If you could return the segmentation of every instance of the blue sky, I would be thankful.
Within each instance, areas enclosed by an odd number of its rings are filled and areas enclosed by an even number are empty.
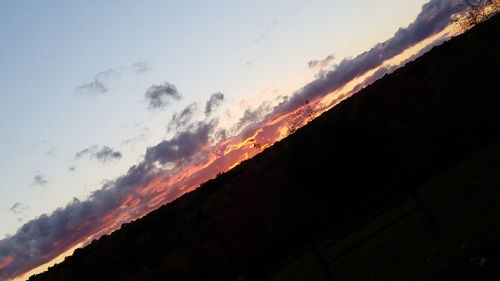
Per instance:
[[[0,0],[0,163],[0,239],[11,237],[22,226],[31,220],[65,206],[70,202],[93,200],[94,192],[106,188],[106,184],[132,172],[132,167],[154,158],[154,163],[171,172],[176,162],[168,162],[156,151],[173,152],[159,149],[161,144],[178,146],[185,131],[193,134],[205,124],[216,124],[228,134],[234,133],[235,124],[244,118],[246,110],[256,112],[267,101],[276,103],[278,96],[291,96],[303,87],[321,80],[323,71],[334,73],[335,66],[346,67],[342,62],[371,49],[384,48],[377,44],[392,38],[400,27],[407,27],[421,12],[425,0],[335,1],[328,0],[287,1],[96,1]],[[174,117],[194,103],[193,119],[208,121],[182,129],[166,130]],[[163,87],[173,86],[179,99],[164,94],[166,104],[152,109],[146,94],[154,86]],[[212,115],[202,113],[206,103],[216,92],[224,95]],[[448,4],[445,8],[437,6],[436,11],[447,10],[454,0],[434,1],[433,5]]]

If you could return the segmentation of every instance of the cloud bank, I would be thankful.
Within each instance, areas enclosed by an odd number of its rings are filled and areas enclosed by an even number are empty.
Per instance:
[[[172,139],[163,141],[157,145],[146,150],[145,161],[149,163],[156,163],[164,164],[176,162],[184,162],[201,150],[205,146],[209,144],[209,136],[213,133],[217,123],[214,119],[208,122],[200,122],[191,125],[185,130],[176,134]]]
[[[280,109],[279,113],[287,112],[294,109],[307,100],[312,100],[325,95],[338,89],[350,81],[377,67],[381,66],[383,62],[403,52],[403,51],[425,39],[439,32],[449,25],[452,21],[452,17],[457,11],[457,5],[461,0],[432,0],[423,6],[415,21],[405,28],[401,28],[396,32],[392,38],[382,43],[377,44],[369,50],[352,59],[344,59],[338,64],[334,66],[333,70],[325,72],[322,76],[308,84],[292,95],[289,102]]]
[[[194,186],[209,179],[213,173],[201,173],[198,178],[189,176],[198,171],[196,167],[201,163],[206,163],[210,154],[210,145],[218,122],[216,118],[202,120],[184,119],[184,128],[175,133],[173,137],[147,149],[144,158],[140,163],[129,168],[126,174],[113,181],[106,182],[97,190],[93,192],[87,200],[83,201],[75,198],[64,207],[59,208],[49,215],[45,214],[24,224],[15,234],[0,241],[0,265],[4,265],[0,270],[0,280],[14,277],[50,260],[72,246],[89,238],[96,237],[115,229],[123,223],[144,214],[177,197],[184,192],[184,185]],[[120,153],[106,146],[92,146],[75,153],[75,159],[89,157],[104,162],[121,157]],[[14,204],[10,210],[15,213],[22,210],[22,204]],[[40,184],[48,183],[43,176],[37,175],[34,179]],[[186,179],[177,183],[173,182],[174,176],[185,175]],[[185,112],[195,111],[197,107],[192,105],[185,108]]]

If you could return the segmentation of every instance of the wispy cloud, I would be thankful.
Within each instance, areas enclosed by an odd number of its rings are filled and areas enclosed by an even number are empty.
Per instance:
[[[234,131],[238,131],[248,125],[251,124],[255,123],[261,120],[265,115],[271,111],[273,106],[272,105],[269,101],[264,101],[264,102],[260,104],[257,108],[249,108],[245,109],[243,115],[234,126]]]
[[[169,132],[173,130],[178,130],[182,128],[185,128],[193,119],[198,109],[198,107],[196,103],[192,103],[186,107],[180,112],[178,113],[174,113],[167,127],[167,131]]]
[[[328,55],[328,56],[321,60],[312,60],[308,62],[308,67],[312,69],[317,69],[321,70],[331,65],[335,59],[335,56],[332,54]]]
[[[261,26],[261,31],[257,38],[256,37],[253,41],[254,43],[258,43],[266,39],[278,23],[278,21],[277,19],[273,19],[273,20]]]
[[[117,72],[111,68],[100,72],[96,74],[91,82],[83,84],[77,87],[76,91],[82,95],[91,96],[95,95],[102,94],[108,91],[106,84],[110,78],[117,76]]]
[[[179,100],[183,97],[178,91],[175,85],[170,83],[166,82],[161,85],[153,85],[146,91],[145,95],[145,99],[150,109],[157,109],[162,108],[169,104],[171,100]]]
[[[35,175],[31,184],[31,186],[38,186],[45,187],[48,183],[48,181],[45,176],[41,174],[36,174],[38,175]]]
[[[210,98],[206,103],[205,108],[205,115],[209,115],[219,107],[222,103],[224,99],[224,94],[220,92],[215,92],[217,93],[213,93]]]
[[[122,145],[126,145],[131,147],[132,149],[136,146],[135,145],[146,140],[147,135],[149,132],[149,128],[145,127],[142,127],[140,133],[139,133],[135,136],[131,138],[126,139],[121,142]]]
[[[24,213],[28,208],[27,206],[19,202],[15,202],[11,208],[8,210],[17,215],[20,215]]]
[[[76,153],[74,158],[78,160],[79,159],[83,157],[88,155],[91,159],[94,159],[102,163],[106,163],[111,161],[120,159],[122,157],[122,153],[111,148],[107,146],[104,146],[100,147],[96,145],[95,145],[88,147]]]
[[[46,155],[52,158],[56,156],[56,149],[53,147],[50,148],[50,149],[46,151]]]
[[[76,87],[75,91],[81,95],[86,96],[94,96],[108,92],[110,90],[109,85],[112,80],[118,78],[127,73],[131,72],[135,74],[144,74],[149,72],[153,69],[147,61],[138,61],[129,65],[118,67],[109,68],[94,75],[92,81],[88,82]]]
[[[152,68],[148,62],[144,61],[139,61],[132,64],[133,71],[137,74],[141,74],[149,72],[153,69]]]

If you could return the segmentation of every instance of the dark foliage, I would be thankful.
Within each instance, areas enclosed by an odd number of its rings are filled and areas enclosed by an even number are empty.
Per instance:
[[[401,194],[420,185],[434,175],[500,137],[500,93],[498,84],[500,69],[500,17],[497,16],[440,46],[394,73],[385,77],[298,130],[292,135],[250,160],[206,183],[196,190],[134,222],[123,225],[121,229],[77,251],[63,263],[52,267],[48,272],[32,277],[32,281],[51,280],[235,280],[238,275],[248,280],[260,280],[268,268],[292,252],[317,239],[325,232],[332,233],[339,232]]]

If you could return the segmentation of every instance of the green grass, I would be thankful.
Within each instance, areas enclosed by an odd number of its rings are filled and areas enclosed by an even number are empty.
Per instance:
[[[378,280],[382,281],[395,280],[425,280],[454,263],[472,256],[480,250],[500,239],[500,142],[496,142],[434,178],[417,190],[424,200],[438,221],[438,225],[433,225],[421,209],[415,209],[416,203],[412,197],[405,198],[392,208],[387,210],[346,237],[332,244],[327,239],[317,245],[335,280]],[[289,280],[327,280],[318,261],[310,251],[306,251],[291,259],[268,276],[271,281]],[[396,223],[392,223],[404,214],[408,214]]]

